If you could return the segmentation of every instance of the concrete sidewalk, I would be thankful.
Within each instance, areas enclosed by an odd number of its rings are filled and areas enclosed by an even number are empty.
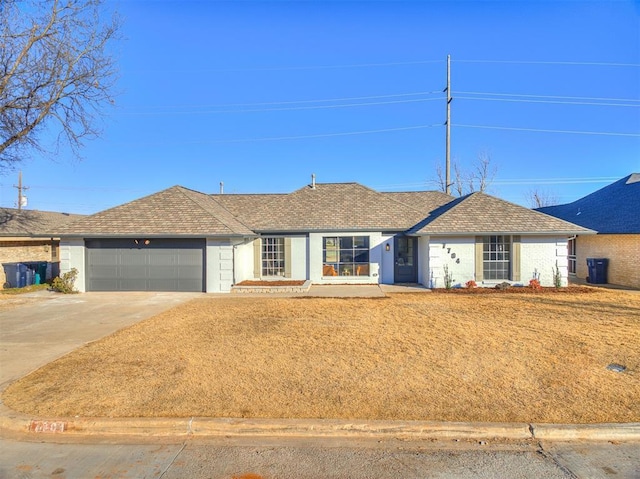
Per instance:
[[[79,418],[33,417],[15,412],[0,403],[0,429],[3,435],[26,436],[32,439],[58,441],[64,438],[71,440],[98,438],[135,438],[139,440],[165,438],[273,437],[394,438],[435,438],[529,440],[593,440],[640,441],[640,423],[620,424],[573,425],[478,423],[461,423],[418,421],[323,420],[180,418]],[[12,308],[0,314],[0,390],[31,371],[79,347],[194,298],[205,297],[204,293],[87,293],[76,295],[61,295],[44,291],[36,294],[37,301]],[[349,285],[332,287],[320,286],[316,294],[320,296],[343,297],[383,297],[386,292],[411,291],[430,291],[414,286],[380,287],[376,285],[358,286]]]

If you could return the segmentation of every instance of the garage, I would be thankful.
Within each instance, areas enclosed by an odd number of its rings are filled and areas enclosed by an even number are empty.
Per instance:
[[[205,259],[205,239],[128,238],[124,239],[85,239],[86,263],[86,291],[174,291],[197,292],[205,291],[204,271]]]

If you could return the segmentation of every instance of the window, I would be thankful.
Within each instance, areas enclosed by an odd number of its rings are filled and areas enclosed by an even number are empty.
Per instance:
[[[284,238],[278,237],[264,237],[262,240],[262,252],[261,256],[262,260],[262,276],[285,276],[285,245]]]
[[[369,276],[369,236],[343,236],[341,237],[323,237],[323,276]]]
[[[576,237],[568,240],[568,273],[572,275],[576,275]]]
[[[487,236],[483,237],[483,278],[486,280],[506,280],[510,279],[511,247],[511,236],[496,235],[498,236]]]

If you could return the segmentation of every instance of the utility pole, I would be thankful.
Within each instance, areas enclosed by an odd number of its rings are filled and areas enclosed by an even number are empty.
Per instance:
[[[20,170],[19,174],[19,178],[18,185],[14,185],[14,187],[18,189],[18,204],[17,202],[18,211],[21,211],[24,202],[25,207],[26,205],[26,197],[23,196],[23,190],[27,190],[29,188],[22,185],[22,173]]]
[[[451,123],[450,108],[452,99],[451,95],[450,72],[450,55],[447,55],[447,83],[446,90],[447,96],[446,119],[446,144],[445,157],[446,161],[445,174],[445,190],[446,194],[450,194],[451,179],[450,178],[450,133]]]

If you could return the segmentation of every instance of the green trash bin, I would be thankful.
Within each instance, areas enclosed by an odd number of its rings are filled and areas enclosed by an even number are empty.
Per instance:
[[[45,262],[39,262],[37,266],[36,273],[36,277],[39,281],[36,282],[36,284],[40,284],[46,282],[47,263]]]

